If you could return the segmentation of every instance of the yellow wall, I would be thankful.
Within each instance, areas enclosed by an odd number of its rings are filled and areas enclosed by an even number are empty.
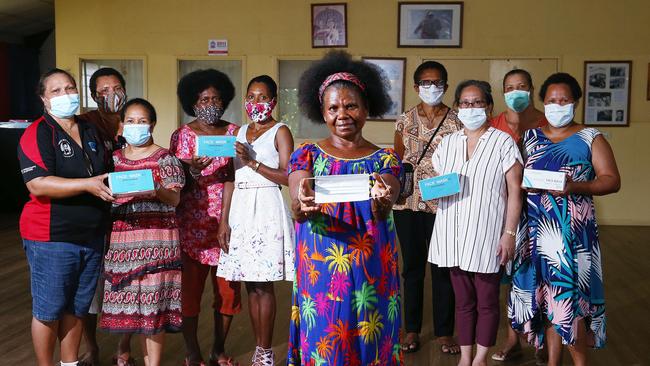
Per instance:
[[[645,101],[650,57],[649,7],[647,0],[543,0],[465,0],[463,27],[463,48],[457,49],[396,48],[397,2],[385,0],[348,0],[348,51],[357,56],[390,56],[407,58],[407,80],[422,59],[549,57],[558,59],[559,69],[570,73],[582,82],[584,60],[633,60],[630,127],[604,128],[613,147],[623,179],[623,188],[618,194],[596,199],[599,221],[603,224],[650,225],[650,196],[646,190],[650,182],[648,143],[650,136],[650,101]],[[70,70],[78,78],[80,58],[109,57],[140,57],[145,59],[145,95],[156,107],[160,116],[155,138],[164,145],[178,124],[178,113],[175,92],[177,77],[177,59],[207,58],[207,39],[229,39],[229,57],[243,60],[244,81],[263,73],[277,77],[277,59],[317,58],[324,50],[310,48],[310,2],[301,0],[253,1],[209,0],[117,0],[105,1],[77,0],[55,0],[57,66]],[[392,123],[372,122],[365,130],[366,137],[378,143],[392,142]],[[411,88],[407,87],[406,107],[419,101]]]

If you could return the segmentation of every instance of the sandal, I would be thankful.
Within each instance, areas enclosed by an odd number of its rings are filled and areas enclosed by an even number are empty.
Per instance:
[[[417,352],[420,348],[420,341],[418,340],[414,340],[409,343],[403,343],[401,346],[402,351],[405,353],[413,353]]]
[[[239,366],[239,363],[235,361],[232,357],[226,357],[227,358],[223,358],[218,360],[210,359],[209,362],[209,366]]]
[[[205,362],[203,361],[190,361],[189,359],[185,358],[183,362],[182,366],[206,366]]]
[[[514,346],[514,347],[508,350],[502,350],[498,351],[491,356],[491,360],[503,362],[512,360],[521,356],[522,355],[522,351],[521,346]]]
[[[125,357],[122,355],[116,355],[112,357],[112,365],[115,366],[136,366],[137,364],[134,358],[130,357],[130,355]]]
[[[438,336],[435,341],[440,347],[441,353],[451,355],[456,355],[460,353],[460,346],[456,342],[452,336]]]

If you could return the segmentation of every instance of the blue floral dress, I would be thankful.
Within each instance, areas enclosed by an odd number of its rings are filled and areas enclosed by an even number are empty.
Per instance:
[[[366,201],[323,204],[321,212],[302,223],[296,223],[296,277],[294,283],[287,365],[401,365],[401,353],[399,339],[401,317],[398,262],[395,227],[391,213],[387,220],[378,220],[372,216],[370,199]],[[356,159],[342,159],[327,154],[317,144],[302,144],[291,156],[288,171],[306,170],[315,176],[368,173],[391,174],[398,177],[401,171],[401,162],[393,149],[381,149],[368,156]]]
[[[518,244],[513,267],[513,284],[509,301],[509,314],[514,330],[528,334],[528,340],[539,348],[544,344],[544,330],[546,322],[550,323],[562,338],[563,344],[574,344],[578,333],[578,320],[584,319],[588,334],[595,348],[603,347],[606,340],[606,323],[601,258],[594,204],[591,196],[573,194],[566,197],[555,197],[547,192],[528,194],[521,227],[524,232],[517,237],[524,239]],[[539,128],[527,131],[524,137],[524,143],[527,156],[526,168],[565,172],[575,183],[593,180],[595,175],[592,163],[592,142],[601,133],[596,129],[586,128],[559,142],[553,144]]]

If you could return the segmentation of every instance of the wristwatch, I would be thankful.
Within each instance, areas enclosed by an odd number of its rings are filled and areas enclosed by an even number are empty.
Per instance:
[[[261,164],[259,161],[256,161],[253,169],[256,173],[257,172]]]
[[[505,233],[509,235],[511,235],[511,236],[516,238],[516,234],[517,235],[515,231],[509,230],[505,229],[507,230],[504,230],[504,234]]]

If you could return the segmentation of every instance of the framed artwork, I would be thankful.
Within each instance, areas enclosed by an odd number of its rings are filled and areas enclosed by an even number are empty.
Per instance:
[[[632,61],[585,61],[584,87],[585,91],[583,101],[584,125],[607,126],[629,126],[629,117]]]
[[[311,4],[312,43],[312,48],[347,47],[347,3],[319,3],[317,4]]]
[[[398,2],[398,47],[421,47],[444,48],[458,48],[462,47],[462,36],[463,2]]]
[[[406,58],[371,57],[363,57],[364,61],[378,66],[383,72],[390,84],[389,94],[392,102],[389,111],[381,118],[376,120],[389,121],[395,121],[403,111],[404,107],[405,83]]]

